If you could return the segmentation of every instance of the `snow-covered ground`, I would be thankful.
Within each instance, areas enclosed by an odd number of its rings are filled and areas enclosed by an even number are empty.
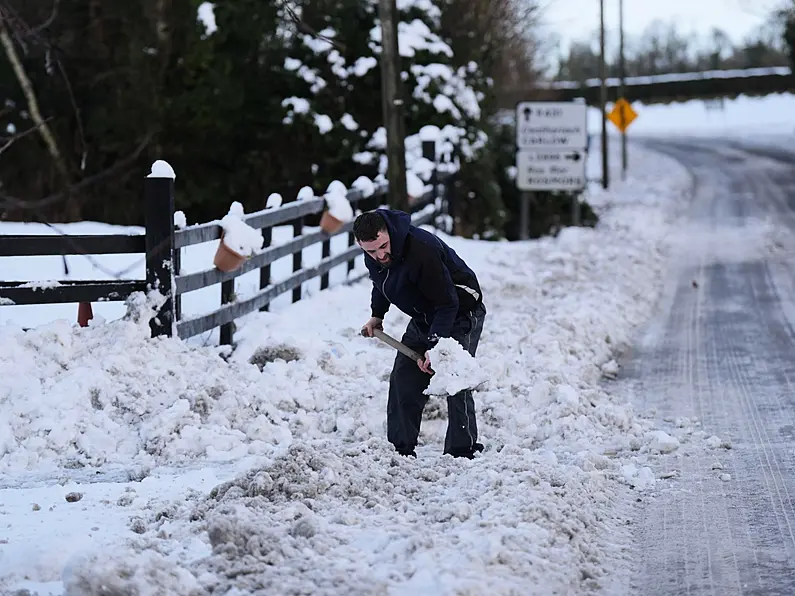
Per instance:
[[[614,359],[649,313],[659,293],[671,222],[686,201],[690,180],[683,167],[663,156],[633,147],[630,176],[607,192],[592,187],[587,198],[603,216],[597,229],[566,229],[556,238],[508,244],[446,238],[474,268],[483,283],[488,314],[478,356],[490,379],[475,395],[484,453],[472,461],[441,456],[447,406],[433,397],[426,410],[417,461],[397,457],[385,439],[384,421],[388,375],[395,352],[358,332],[370,313],[368,285],[340,286],[293,305],[281,301],[271,313],[257,313],[241,320],[236,350],[150,337],[140,300],[127,318],[113,315],[87,328],[75,327],[73,308],[0,306],[0,362],[0,577],[8,589],[26,588],[38,594],[267,594],[574,594],[618,581],[627,561],[624,504],[630,486],[642,491],[655,481],[646,462],[657,453],[676,448],[676,443],[611,397],[602,379],[615,373]],[[384,323],[387,331],[399,336],[407,319],[393,309]],[[0,265],[3,278],[39,275],[33,266],[11,272]],[[129,263],[102,257],[96,261],[114,272]],[[190,307],[201,310],[217,304],[210,293]],[[58,268],[42,272],[40,278],[58,277]],[[91,266],[74,257],[71,270]],[[1,224],[0,233],[12,233],[15,224]],[[598,153],[588,167],[598,175]]]
[[[736,98],[717,101],[692,100],[667,104],[645,104],[633,101],[633,106],[639,117],[629,126],[627,133],[630,138],[637,136],[674,136],[743,137],[764,135],[775,141],[795,146],[795,95],[791,93],[778,93],[760,97],[740,95]],[[598,108],[588,108],[588,129],[593,134],[598,135],[601,130],[600,114]],[[608,134],[617,137],[618,133],[612,123],[608,122]],[[612,110],[612,104],[608,104],[607,110]]]

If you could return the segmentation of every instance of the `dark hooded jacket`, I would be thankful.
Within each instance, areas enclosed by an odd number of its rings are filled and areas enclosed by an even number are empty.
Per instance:
[[[390,239],[392,261],[389,266],[383,266],[365,252],[365,260],[373,285],[371,300],[372,316],[383,319],[391,303],[415,320],[420,328],[428,333],[428,346],[432,347],[440,337],[449,337],[455,320],[461,313],[468,313],[482,302],[482,292],[475,274],[455,251],[435,235],[412,225],[410,215],[402,211],[377,209],[385,220]]]

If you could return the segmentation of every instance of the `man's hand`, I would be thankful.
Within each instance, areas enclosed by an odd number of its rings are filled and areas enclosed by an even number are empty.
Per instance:
[[[432,375],[433,373],[429,356],[429,352],[426,352],[424,359],[418,359],[417,362],[419,368],[424,372]]]
[[[374,335],[373,331],[376,329],[383,331],[383,320],[379,318],[375,317],[371,317],[363,327],[362,326],[361,332],[363,336],[368,337],[373,337]]]

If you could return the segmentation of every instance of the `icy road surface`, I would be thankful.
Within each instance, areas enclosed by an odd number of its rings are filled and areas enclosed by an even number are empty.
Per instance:
[[[681,447],[657,462],[656,475],[671,477],[656,499],[644,502],[635,524],[638,567],[632,581],[633,593],[646,595],[711,594],[726,596],[736,594],[795,595],[795,374],[795,268],[793,234],[795,227],[795,153],[756,145],[703,140],[655,142],[653,146],[686,164],[693,174],[694,197],[687,223],[680,231],[680,254],[675,259],[657,313],[624,363],[622,389],[630,394],[639,412],[656,411],[656,419],[669,424],[668,432],[681,440]]]

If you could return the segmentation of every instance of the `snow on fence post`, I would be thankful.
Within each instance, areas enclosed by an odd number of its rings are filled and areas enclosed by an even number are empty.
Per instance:
[[[174,267],[174,210],[175,206],[174,193],[175,173],[169,164],[161,159],[152,164],[150,174],[144,179],[146,272],[146,280],[149,291],[156,290],[166,297],[154,318],[150,320],[150,327],[153,337],[165,335],[170,337],[175,335],[176,317],[174,295],[175,284],[174,279],[175,272]]]

